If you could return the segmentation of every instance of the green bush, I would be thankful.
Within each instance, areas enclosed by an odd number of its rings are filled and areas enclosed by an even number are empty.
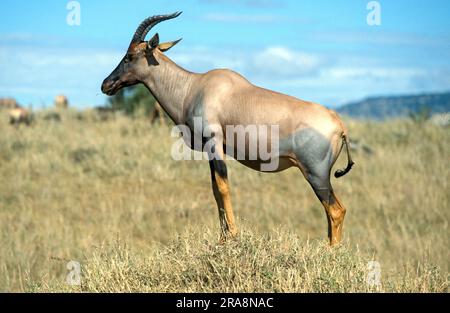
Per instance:
[[[122,111],[126,114],[130,116],[134,116],[142,114],[146,115],[150,114],[153,110],[155,105],[156,100],[148,89],[144,85],[140,84],[140,85],[133,86],[125,89],[121,89],[117,94],[113,96],[108,99],[108,105],[113,109],[118,111]]]

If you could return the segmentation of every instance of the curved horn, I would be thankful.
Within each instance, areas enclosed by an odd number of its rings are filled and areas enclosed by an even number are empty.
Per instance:
[[[181,12],[176,12],[172,14],[164,15],[158,15],[150,17],[144,20],[138,27],[133,37],[131,42],[134,43],[144,41],[146,36],[151,29],[153,27],[157,24],[161,22],[166,20],[175,18],[181,14],[183,12],[179,11]]]

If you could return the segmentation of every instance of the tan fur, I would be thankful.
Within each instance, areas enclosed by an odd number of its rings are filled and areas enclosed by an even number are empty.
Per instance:
[[[67,97],[63,95],[57,95],[54,100],[54,104],[56,108],[60,109],[64,109],[68,108],[69,104]]]
[[[9,111],[10,123],[12,124],[19,125],[17,124],[24,123],[28,125],[29,125],[31,121],[31,115],[29,111],[23,108],[19,107],[17,108],[12,109]]]
[[[0,98],[0,110],[3,109],[11,109],[19,107],[18,103],[17,102],[14,98]]]
[[[346,213],[346,209],[345,208],[340,201],[336,196],[333,190],[333,196],[335,197],[336,201],[334,204],[330,205],[323,201],[322,204],[325,209],[327,217],[328,223],[329,234],[328,235],[330,239],[330,244],[335,245],[339,243],[342,239],[342,235],[344,218]]]

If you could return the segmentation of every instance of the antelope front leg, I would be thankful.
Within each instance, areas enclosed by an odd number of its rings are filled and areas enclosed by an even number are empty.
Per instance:
[[[231,202],[226,165],[223,159],[223,152],[215,147],[219,146],[217,144],[211,149],[216,151],[215,156],[210,156],[209,165],[210,163],[212,185],[215,199],[217,203],[221,228],[221,242],[223,242],[229,237],[235,237],[238,232],[235,223]]]

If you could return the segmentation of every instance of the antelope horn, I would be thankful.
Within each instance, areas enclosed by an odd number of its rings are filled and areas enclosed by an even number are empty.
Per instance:
[[[151,29],[156,25],[161,22],[166,20],[175,18],[181,14],[183,12],[179,11],[181,12],[176,12],[172,14],[162,15],[158,15],[150,17],[144,20],[138,27],[133,37],[131,42],[134,43],[138,43],[144,41],[146,36]]]

